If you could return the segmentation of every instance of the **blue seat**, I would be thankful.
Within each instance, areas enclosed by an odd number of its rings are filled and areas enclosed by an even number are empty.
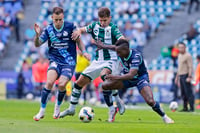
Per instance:
[[[168,7],[164,10],[166,10],[165,13],[165,15],[169,17],[170,15],[170,18],[173,14],[173,9],[170,7]]]
[[[180,2],[177,0],[175,0],[173,3],[173,9],[176,10],[180,9]]]

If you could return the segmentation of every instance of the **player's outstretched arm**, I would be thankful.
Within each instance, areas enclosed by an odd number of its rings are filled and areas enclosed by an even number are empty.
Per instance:
[[[104,45],[102,41],[101,43],[101,40],[97,40],[99,41],[95,41],[97,42],[93,44],[97,46],[97,50],[95,51],[97,51],[101,49],[109,49],[115,51],[116,46],[114,45]],[[123,36],[122,36],[117,40],[122,39],[127,39]]]
[[[39,27],[40,26],[35,23],[34,25],[34,29],[36,34],[34,40],[35,46],[38,47],[42,45],[42,43],[39,39],[39,37],[41,33],[41,28]]]
[[[97,46],[97,50],[104,49],[109,49],[115,51],[115,45],[104,45],[103,42],[102,43],[99,39],[97,42],[96,40],[96,43],[92,44]]]
[[[111,80],[128,80],[133,79],[133,78],[137,73],[138,70],[136,69],[131,69],[129,72],[129,73],[122,75],[113,75],[109,74],[111,75],[106,75],[106,77],[104,78]]]
[[[80,38],[79,37],[76,41],[78,45],[79,48],[83,54],[83,55],[86,59],[91,60],[91,58],[90,54],[87,53],[85,47],[85,46]]]
[[[78,29],[74,31],[73,30],[72,36],[72,40],[76,41],[76,40],[80,38],[81,34],[86,32],[86,29],[87,28],[83,27]]]

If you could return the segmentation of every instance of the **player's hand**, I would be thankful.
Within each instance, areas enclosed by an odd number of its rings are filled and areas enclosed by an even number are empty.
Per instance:
[[[34,25],[34,29],[36,33],[37,36],[39,36],[41,32],[41,29],[38,24],[35,23]]]
[[[191,77],[187,77],[189,78],[186,78],[186,82],[191,82],[192,78]]]
[[[96,51],[100,50],[105,48],[105,44],[104,46],[103,42],[100,41],[102,40],[98,40],[94,43],[92,44],[98,47],[97,48]]]
[[[91,59],[91,58],[90,54],[86,53],[83,53],[83,55],[86,59],[90,61]]]
[[[76,40],[80,38],[81,34],[80,30],[75,30],[77,31],[73,31],[72,36],[71,35],[72,40],[76,41]]]

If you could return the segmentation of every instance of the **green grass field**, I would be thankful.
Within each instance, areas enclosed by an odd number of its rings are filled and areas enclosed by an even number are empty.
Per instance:
[[[45,113],[45,118],[37,122],[31,118],[36,114],[39,109],[39,102],[26,101],[12,100],[5,101],[0,101],[0,133],[200,133],[200,112],[199,110],[193,113],[172,112],[168,109],[168,105],[162,105],[168,115],[175,120],[175,124],[169,124],[171,125],[164,124],[161,118],[149,108],[143,109],[128,109],[125,114],[121,116],[117,114],[115,123],[108,123],[105,121],[107,118],[107,108],[92,107],[95,112],[95,116],[94,120],[90,123],[82,123],[78,118],[78,112],[80,109],[80,105],[77,109],[76,115],[72,117],[66,117],[62,119],[54,120],[52,117],[53,112],[54,104],[49,102],[47,106],[46,115]],[[64,103],[61,108],[62,110],[66,107],[68,107],[68,103]],[[140,106],[146,106],[145,104]]]

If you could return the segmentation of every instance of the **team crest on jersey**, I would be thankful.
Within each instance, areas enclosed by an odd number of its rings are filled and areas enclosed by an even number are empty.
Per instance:
[[[64,31],[63,34],[63,36],[68,36],[68,32],[66,31]]]
[[[110,30],[106,30],[106,36],[110,36],[111,32],[110,34]]]

